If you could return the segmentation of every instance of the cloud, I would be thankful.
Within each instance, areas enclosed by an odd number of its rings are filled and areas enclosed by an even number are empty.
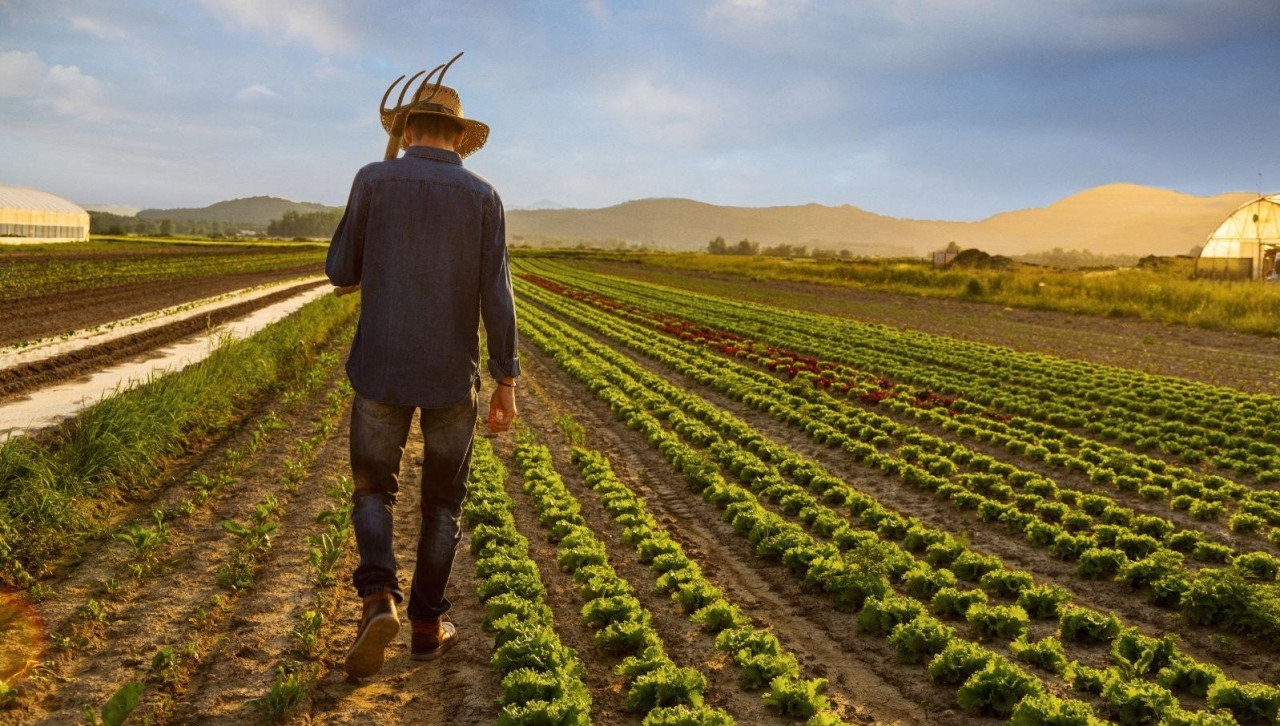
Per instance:
[[[240,90],[236,93],[236,99],[244,101],[265,98],[280,98],[279,94],[263,83],[255,83]]]
[[[356,44],[350,29],[353,25],[342,19],[340,9],[345,5],[331,0],[273,0],[269,3],[258,0],[198,0],[199,4],[229,26],[259,33],[272,37],[301,42],[324,54],[352,52]]]
[[[698,143],[710,129],[717,114],[715,106],[699,97],[644,78],[637,78],[606,93],[602,104],[615,123],[645,141],[660,145],[684,146]]]
[[[78,66],[49,65],[35,52],[13,51],[0,52],[0,98],[28,99],[62,116],[82,118],[111,118],[119,116],[118,112],[108,107],[105,101],[106,85],[99,80],[82,72]]]
[[[86,16],[72,16],[68,18],[73,29],[88,33],[102,40],[114,40],[124,38],[126,34],[122,28],[108,22]]]
[[[1254,19],[1247,32],[1266,32],[1280,25],[1280,5],[1273,0],[1222,0],[1209,4],[1192,0],[1140,1],[1088,0],[1060,3],[1029,3],[1024,0],[987,0],[981,3],[958,3],[953,0],[884,0],[872,3],[812,3],[801,0],[717,0],[707,5],[699,25],[704,34],[730,43],[745,55],[765,54],[824,69],[851,69],[863,72],[953,72],[964,67],[1007,67],[1010,62],[1032,62],[1075,57],[1093,60],[1112,54],[1174,49],[1183,51],[1241,34],[1241,17]]]
[[[792,20],[809,7],[809,0],[718,0],[707,10],[707,16],[713,20],[751,26],[775,22]]]
[[[584,8],[590,16],[598,20],[602,20],[608,16],[608,8],[604,0],[584,0]]]

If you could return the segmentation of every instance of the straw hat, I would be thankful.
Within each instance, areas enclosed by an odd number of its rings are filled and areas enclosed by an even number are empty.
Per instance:
[[[400,77],[389,86],[380,105],[380,115],[383,128],[389,135],[386,158],[395,158],[398,149],[408,148],[403,138],[405,123],[409,117],[417,115],[431,115],[447,118],[459,124],[465,133],[455,149],[463,158],[480,149],[485,143],[489,134],[489,126],[476,120],[465,118],[459,95],[454,88],[442,85],[445,72],[463,53],[459,53],[447,63],[437,67],[427,74],[408,104],[404,104],[405,93],[423,71],[419,71],[406,82],[394,107],[388,109],[386,102],[392,91],[405,76]],[[438,71],[439,75],[434,84],[429,83]]]

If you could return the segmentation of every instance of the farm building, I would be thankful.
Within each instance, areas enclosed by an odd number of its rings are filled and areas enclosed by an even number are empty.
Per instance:
[[[1277,254],[1280,250],[1280,193],[1256,199],[1238,208],[1210,235],[1197,261],[1196,276],[1220,279],[1260,280],[1271,277],[1277,270]]]
[[[0,185],[0,243],[36,243],[82,241],[88,239],[90,221],[88,213],[75,204],[50,193],[32,189],[5,185]]]

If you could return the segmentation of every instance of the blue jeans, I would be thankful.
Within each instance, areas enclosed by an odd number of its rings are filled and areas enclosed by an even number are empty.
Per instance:
[[[409,620],[434,621],[451,607],[444,594],[461,534],[460,517],[467,484],[477,411],[476,394],[473,388],[463,401],[443,409],[421,409],[420,425],[425,443],[421,484],[421,523],[408,609]],[[361,597],[389,588],[398,603],[403,600],[393,546],[393,507],[397,498],[400,464],[415,408],[375,401],[357,394],[353,403],[350,432],[350,458],[354,482],[352,519],[360,560],[352,581]]]

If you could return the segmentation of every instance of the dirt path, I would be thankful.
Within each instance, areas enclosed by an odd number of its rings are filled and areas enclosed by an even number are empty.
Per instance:
[[[346,436],[336,433],[328,438],[312,467],[289,502],[274,543],[256,575],[252,590],[240,596],[226,621],[225,631],[216,636],[216,648],[206,651],[201,666],[184,689],[184,696],[171,717],[172,722],[187,724],[254,724],[262,722],[262,715],[246,703],[269,692],[278,665],[294,659],[290,652],[294,643],[291,631],[303,612],[313,607],[312,588],[307,563],[309,544],[306,537],[326,530],[315,518],[331,502],[323,490],[340,475],[348,472]],[[338,431],[346,431],[350,413],[348,408],[339,421]]]
[[[783,646],[796,653],[806,671],[830,679],[834,701],[844,706],[851,719],[866,719],[889,723],[975,724],[984,722],[957,709],[953,689],[935,687],[923,678],[919,667],[901,664],[886,640],[854,632],[854,616],[836,611],[828,598],[803,592],[795,578],[782,567],[759,562],[746,540],[736,535],[713,507],[688,490],[663,457],[648,447],[641,435],[619,425],[606,405],[593,397],[541,353],[530,347],[522,350],[522,365],[528,378],[536,381],[558,410],[572,414],[586,429],[589,445],[607,452],[618,474],[647,499],[651,512],[701,565],[707,577],[757,622],[771,627]]]
[[[1007,308],[987,303],[920,297],[817,284],[749,279],[739,276],[695,272],[636,264],[574,261],[570,264],[597,272],[666,285],[724,297],[815,312],[1005,346],[1185,378],[1260,393],[1280,395],[1280,340],[1127,318],[1116,319],[1040,310]]]
[[[483,613],[475,593],[474,561],[470,553],[469,535],[466,531],[458,548],[446,597],[454,604],[448,616],[458,629],[460,641],[444,658],[426,663],[409,659],[410,626],[403,604],[401,608],[402,633],[389,647],[384,668],[376,677],[358,681],[348,680],[340,664],[359,624],[361,602],[349,585],[351,569],[338,572],[343,589],[325,662],[329,672],[315,687],[308,705],[300,715],[302,722],[321,724],[488,724],[496,720],[499,685],[489,665],[493,650],[493,638],[480,629]],[[419,487],[423,441],[416,421],[412,427],[401,469],[401,493],[394,512],[396,557],[405,591],[416,560],[417,535],[421,520]],[[344,426],[339,437],[344,446],[349,446],[349,428]],[[345,448],[340,458],[343,466],[349,466]]]
[[[144,313],[273,281],[318,274],[321,268],[316,263],[263,272],[236,273],[167,280],[158,280],[104,288],[26,297],[5,301],[5,314],[0,320],[0,346],[51,336],[127,318]]]

